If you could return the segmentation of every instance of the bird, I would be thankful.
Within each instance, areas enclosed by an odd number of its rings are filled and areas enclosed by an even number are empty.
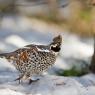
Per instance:
[[[8,53],[2,53],[0,54],[0,58],[4,58],[8,60],[8,61],[12,63],[19,72],[19,77],[16,79],[14,80],[19,80],[19,83],[21,83],[21,81],[25,79],[26,80],[28,79],[29,80],[29,84],[31,84],[34,80],[31,79],[31,77],[35,75],[39,75],[46,71],[54,64],[61,49],[62,41],[62,37],[63,36],[59,35],[55,37],[54,37],[52,41],[50,41],[52,42],[46,45],[42,45],[30,44],[16,50]],[[34,81],[40,80],[38,79]]]

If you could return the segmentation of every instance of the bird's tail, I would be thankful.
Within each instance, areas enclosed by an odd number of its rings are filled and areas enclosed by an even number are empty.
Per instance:
[[[13,59],[12,54],[10,53],[2,53],[1,55],[0,53],[0,58],[4,58],[8,60],[10,63]]]
[[[9,54],[11,53],[2,53],[1,55],[0,53],[0,58],[4,58],[9,59],[11,55]]]

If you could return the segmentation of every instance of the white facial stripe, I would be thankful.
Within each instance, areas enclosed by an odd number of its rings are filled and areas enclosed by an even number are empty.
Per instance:
[[[54,47],[57,47],[57,44],[53,45],[50,46]]]
[[[45,52],[51,52],[47,49],[41,49],[37,47],[36,47],[38,51]]]

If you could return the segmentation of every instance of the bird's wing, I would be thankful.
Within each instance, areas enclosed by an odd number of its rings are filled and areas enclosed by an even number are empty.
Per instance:
[[[0,57],[3,58],[3,57],[9,60],[14,60],[19,59],[23,61],[27,61],[28,60],[28,56],[31,52],[31,55],[33,53],[37,54],[37,52],[50,52],[50,51],[47,47],[47,46],[42,45],[38,45],[30,44],[32,45],[28,45],[22,48],[21,48],[9,53],[4,53],[0,54]],[[39,56],[39,55],[38,54],[38,56]]]
[[[32,44],[25,46],[26,48],[31,47],[29,48],[33,48],[40,52],[50,52],[50,50],[48,46],[42,45],[37,45]]]

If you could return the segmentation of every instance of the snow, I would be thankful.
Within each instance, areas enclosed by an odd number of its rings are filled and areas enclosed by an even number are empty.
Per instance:
[[[60,69],[69,69],[74,65],[76,65],[81,68],[81,64],[84,64],[85,61],[88,65],[93,52],[93,42],[91,38],[87,39],[88,38],[82,38],[72,34],[64,33],[62,29],[61,31],[59,28],[52,25],[46,24],[33,19],[33,20],[30,21],[29,19],[21,17],[17,18],[19,17],[7,17],[9,18],[4,18],[2,21],[0,31],[0,52],[9,52],[29,44],[49,44],[49,42],[51,42],[53,37],[57,35],[61,34],[63,38],[62,48],[60,54],[57,59],[55,64],[49,71],[50,74],[55,74],[55,70],[56,71]],[[12,64],[7,62],[8,61],[4,59],[0,59],[0,95],[59,95],[95,95],[95,75],[91,74],[86,75],[81,77],[65,77],[47,74],[40,77],[42,78],[37,82],[33,83],[30,85],[26,84],[28,83],[26,82],[19,84],[17,83],[19,82],[13,81],[18,77],[18,73]]]
[[[73,53],[73,57],[79,58],[88,57],[92,56],[93,52],[93,45],[90,44],[90,45],[85,42],[82,42],[81,39],[83,38],[78,37],[75,35],[70,35],[66,34],[68,35],[62,37],[64,37],[64,43],[62,47],[64,49],[61,49],[65,51],[66,50],[67,51],[68,49],[68,52],[62,52],[65,54],[62,54],[66,56],[64,57],[68,57],[69,56],[70,57],[71,55],[71,58]],[[92,40],[89,41],[92,42]],[[68,36],[68,40],[67,38]],[[65,44],[65,45],[64,46],[64,44]]]
[[[30,44],[23,39],[18,36],[14,35],[12,35],[8,37],[4,40],[8,43],[11,44],[12,44],[18,47],[22,47],[27,44]]]

